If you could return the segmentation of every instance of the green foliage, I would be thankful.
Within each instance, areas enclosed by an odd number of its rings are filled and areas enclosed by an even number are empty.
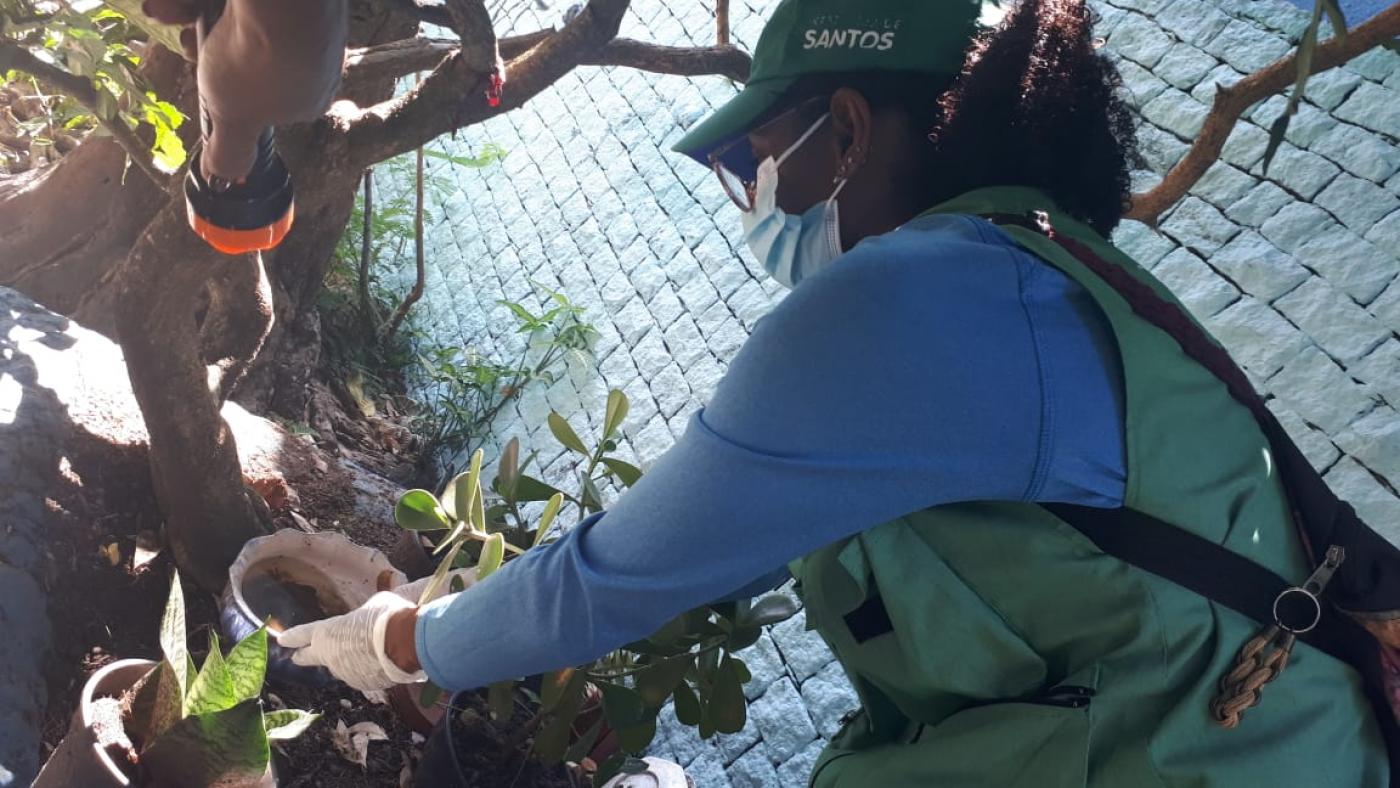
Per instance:
[[[698,727],[702,737],[739,731],[745,725],[747,704],[741,687],[752,677],[737,653],[756,642],[764,626],[785,620],[796,612],[796,605],[786,596],[774,594],[754,602],[747,600],[706,605],[677,616],[650,637],[628,645],[590,664],[566,668],[540,677],[539,712],[541,719],[533,754],[547,762],[581,758],[601,731],[594,726],[580,734],[576,725],[589,683],[599,689],[604,716],[626,753],[642,753],[655,735],[657,714],[668,699],[674,698],[677,717],[683,724]],[[571,494],[524,473],[533,455],[521,462],[519,442],[513,439],[503,450],[491,488],[501,502],[485,509],[481,474],[484,455],[478,448],[467,471],[450,481],[438,497],[422,489],[404,494],[395,510],[399,525],[413,531],[434,530],[443,534],[435,552],[443,556],[424,599],[431,597],[461,556],[476,550],[479,577],[485,577],[516,556],[557,539],[553,526],[566,502],[575,506],[577,522],[603,508],[600,487],[609,482],[628,487],[641,477],[641,470],[609,453],[617,449],[613,439],[626,417],[629,402],[621,391],[611,391],[603,418],[603,433],[592,448],[559,413],[550,413],[548,423],[554,438],[580,457],[579,490]],[[519,691],[515,682],[500,682],[489,689],[490,705],[497,716],[508,714]],[[520,506],[546,501],[538,519],[532,523]],[[624,758],[599,771],[621,770]]]
[[[421,412],[415,423],[415,431],[424,438],[424,455],[438,463],[437,469],[444,475],[450,471],[452,459],[468,453],[485,439],[497,414],[533,382],[553,383],[559,367],[569,356],[584,364],[597,330],[585,321],[582,308],[572,303],[566,296],[533,282],[549,307],[538,314],[519,302],[499,301],[518,320],[517,332],[530,335],[517,358],[507,363],[487,356],[472,348],[430,347],[420,351],[416,379],[418,390],[424,392]]]
[[[50,105],[51,125],[70,129],[122,123],[133,129],[143,124],[150,127],[154,138],[151,154],[158,168],[172,173],[184,163],[187,154],[176,131],[186,119],[174,106],[158,98],[139,71],[144,50],[152,40],[179,52],[178,30],[150,21],[139,12],[139,0],[113,0],[103,4],[84,5],[13,0],[0,0],[0,38],[21,46],[36,57],[75,76],[90,81],[97,95],[95,113],[70,97]],[[14,76],[0,74],[6,80]]]
[[[225,658],[216,634],[210,633],[209,650],[202,668],[195,672],[185,641],[185,613],[182,587],[176,575],[161,625],[161,642],[164,659],[133,689],[130,702],[130,724],[144,745],[139,760],[148,777],[162,784],[203,785],[258,779],[266,771],[270,754],[268,739],[290,739],[304,731],[318,716],[304,711],[282,710],[264,714],[259,700],[267,665],[267,632],[263,627],[234,646]]]

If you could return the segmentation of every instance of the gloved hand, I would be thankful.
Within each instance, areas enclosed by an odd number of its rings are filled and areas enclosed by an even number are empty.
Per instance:
[[[292,656],[294,664],[306,666],[324,666],[337,678],[356,689],[367,692],[386,689],[396,684],[410,684],[425,680],[426,676],[422,670],[408,672],[393,663],[387,654],[385,633],[391,616],[401,611],[416,609],[419,597],[431,578],[426,578],[374,595],[363,605],[350,613],[290,628],[278,636],[278,643],[283,647],[296,649]],[[432,597],[437,598],[448,592],[452,576],[459,576],[468,587],[475,579],[475,570],[455,570]]]
[[[211,28],[199,54],[198,85],[202,105],[210,118],[212,131],[205,143],[201,162],[206,179],[216,176],[233,183],[242,180],[253,167],[258,137],[265,127],[315,119],[329,106],[339,87],[348,30],[347,0],[228,0],[221,16]],[[197,0],[146,0],[142,10],[157,20],[172,24],[193,25],[205,4]],[[181,34],[188,55],[194,49],[192,29]]]

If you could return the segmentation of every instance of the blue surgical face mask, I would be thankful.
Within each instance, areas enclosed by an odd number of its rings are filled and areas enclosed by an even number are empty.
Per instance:
[[[752,210],[740,214],[746,242],[756,258],[775,281],[790,288],[828,266],[842,254],[839,231],[839,215],[836,199],[848,180],[840,178],[831,196],[797,216],[787,214],[776,205],[778,171],[783,162],[813,135],[828,118],[830,114],[825,114],[776,159],[768,157],[758,166]]]

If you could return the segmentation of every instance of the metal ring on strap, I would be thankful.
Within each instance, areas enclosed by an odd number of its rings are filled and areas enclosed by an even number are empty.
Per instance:
[[[1295,586],[1284,590],[1276,598],[1273,604],[1273,617],[1280,628],[1296,635],[1308,632],[1315,628],[1320,621],[1322,614],[1322,610],[1319,600],[1314,594],[1303,588]],[[1280,614],[1280,603],[1291,594],[1300,594],[1310,602],[1312,610],[1312,619],[1304,626],[1296,626],[1284,621]]]

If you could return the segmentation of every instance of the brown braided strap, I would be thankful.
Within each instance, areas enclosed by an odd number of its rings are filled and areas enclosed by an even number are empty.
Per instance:
[[[1211,717],[1226,729],[1238,727],[1244,711],[1260,703],[1263,687],[1281,674],[1288,664],[1294,639],[1292,635],[1280,631],[1278,627],[1273,627],[1250,639],[1242,648],[1237,656],[1233,668],[1219,681],[1219,692],[1210,703]]]

